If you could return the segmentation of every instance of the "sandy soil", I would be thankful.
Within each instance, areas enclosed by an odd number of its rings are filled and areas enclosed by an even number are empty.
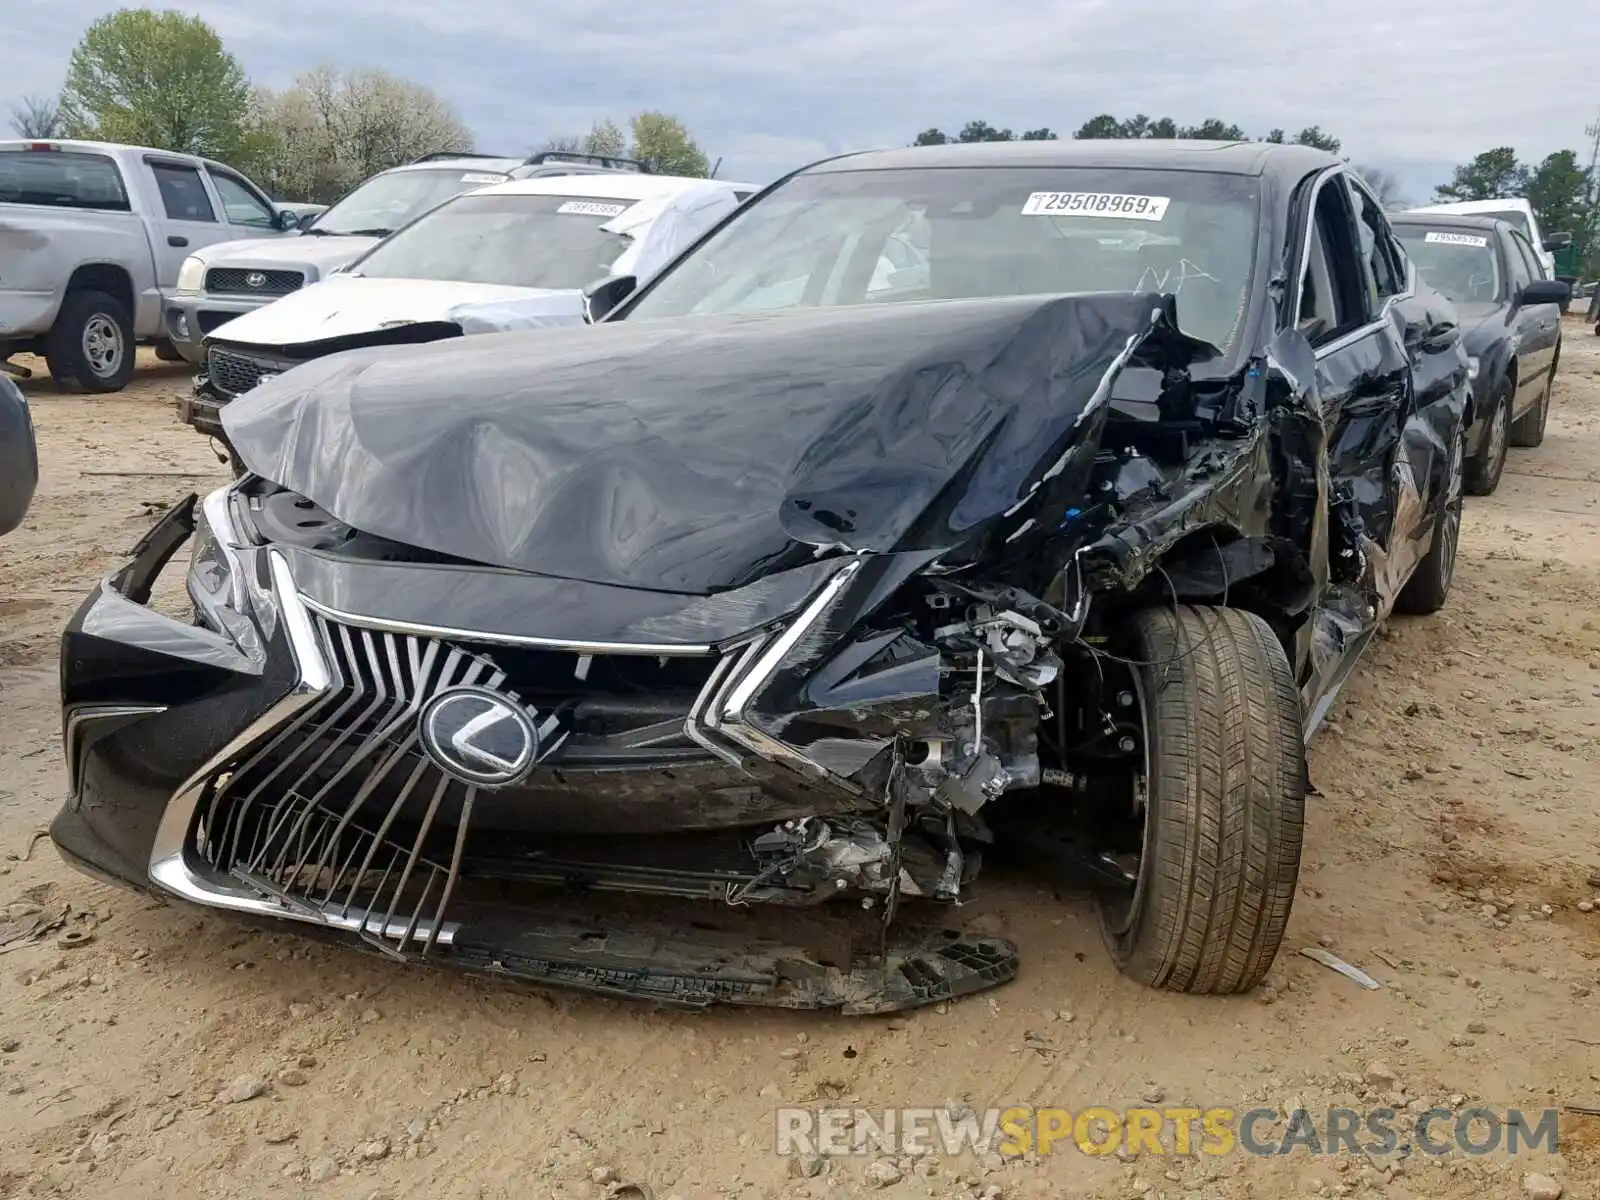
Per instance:
[[[987,878],[971,911],[1019,940],[1025,968],[1015,984],[941,1009],[873,1021],[734,1011],[689,1015],[415,969],[157,903],[89,881],[66,868],[39,834],[63,798],[53,658],[56,632],[85,592],[150,524],[150,511],[227,478],[202,439],[177,424],[171,401],[187,384],[184,369],[148,362],[125,394],[96,400],[58,395],[45,378],[31,382],[45,475],[30,521],[0,548],[0,902],[69,912],[63,928],[0,957],[0,1196],[439,1198],[603,1197],[634,1181],[665,1197],[849,1196],[879,1190],[886,1196],[1274,1197],[1291,1195],[1498,1198],[1531,1195],[1528,1170],[1555,1177],[1572,1197],[1600,1197],[1600,1117],[1564,1114],[1559,1156],[1421,1158],[1088,1157],[1071,1150],[1036,1159],[838,1160],[812,1178],[772,1152],[775,1107],[785,1104],[990,1105],[1283,1105],[1600,1106],[1600,918],[1576,907],[1600,892],[1600,341],[1573,320],[1544,447],[1514,453],[1498,495],[1469,502],[1456,590],[1443,614],[1393,624],[1369,655],[1313,749],[1313,799],[1302,891],[1271,986],[1250,997],[1215,999],[1156,994],[1112,972],[1087,901],[1020,877]],[[1293,951],[1320,943],[1372,973],[1385,986],[1370,992]],[[253,1099],[218,1097],[244,1076]]]

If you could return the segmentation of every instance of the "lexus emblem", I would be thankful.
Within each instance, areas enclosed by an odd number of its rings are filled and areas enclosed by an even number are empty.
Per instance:
[[[245,277],[245,282],[249,287],[257,289],[264,287],[267,281],[264,273],[259,271],[251,271]]]
[[[541,734],[532,715],[509,697],[486,688],[464,686],[443,690],[428,701],[419,716],[419,736],[425,752],[444,772],[468,784],[491,788],[507,787],[524,780],[540,756]]]

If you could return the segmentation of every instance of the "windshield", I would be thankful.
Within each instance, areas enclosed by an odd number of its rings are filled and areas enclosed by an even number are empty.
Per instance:
[[[1257,179],[1242,176],[1158,170],[1018,167],[913,169],[802,174],[751,205],[658,281],[628,312],[629,319],[697,314],[770,312],[790,309],[1015,295],[1148,290],[1175,293],[1183,330],[1228,351],[1237,336],[1251,285],[1259,209]]]
[[[459,164],[448,169],[406,170],[374,176],[324,212],[308,232],[328,234],[365,234],[381,236],[399,228],[430,208],[464,191],[505,181],[508,177],[496,171],[464,170]]]
[[[1501,297],[1501,279],[1499,259],[1490,237],[1486,234],[1444,229],[1426,230],[1412,225],[1399,225],[1394,229],[1409,257],[1426,283],[1453,302],[1493,302]]]
[[[1476,213],[1472,215],[1498,219],[1508,222],[1518,229],[1531,240],[1532,234],[1530,224],[1526,214],[1518,209],[1510,209]]]
[[[373,249],[353,267],[353,273],[371,277],[428,279],[553,289],[579,289],[610,273],[611,265],[631,243],[629,237],[600,228],[634,205],[631,200],[555,195],[465,195],[432,212]]]

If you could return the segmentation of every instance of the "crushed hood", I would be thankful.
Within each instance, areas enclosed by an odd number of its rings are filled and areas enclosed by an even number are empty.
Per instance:
[[[812,558],[818,546],[873,552],[954,545],[1016,506],[1080,436],[1086,413],[1104,403],[1118,366],[1158,323],[1162,297],[1122,293],[948,301],[751,316],[634,321],[343,353],[312,361],[258,386],[223,409],[227,437],[249,469],[310,499],[350,526],[396,541],[497,566],[598,583],[694,594],[717,592]]]
[[[212,340],[222,343],[270,347],[303,345],[379,331],[394,324],[445,321],[460,324],[464,332],[473,333],[557,323],[582,323],[582,293],[447,281],[338,276],[293,292],[231,321]]]
[[[200,248],[193,253],[209,268],[222,267],[242,269],[273,269],[298,268],[307,273],[309,278],[317,278],[351,262],[377,243],[377,238],[351,236],[289,234],[276,237],[224,242]]]

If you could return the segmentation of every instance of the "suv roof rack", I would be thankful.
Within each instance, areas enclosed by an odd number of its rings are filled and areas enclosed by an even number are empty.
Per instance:
[[[507,159],[514,156],[469,152],[440,151],[423,155],[411,161],[408,165],[412,165],[434,161],[462,159]]]
[[[569,151],[545,151],[533,154],[523,160],[522,165],[526,166],[550,163],[592,164],[614,170],[642,173],[649,173],[649,168],[639,160],[618,156]]]

